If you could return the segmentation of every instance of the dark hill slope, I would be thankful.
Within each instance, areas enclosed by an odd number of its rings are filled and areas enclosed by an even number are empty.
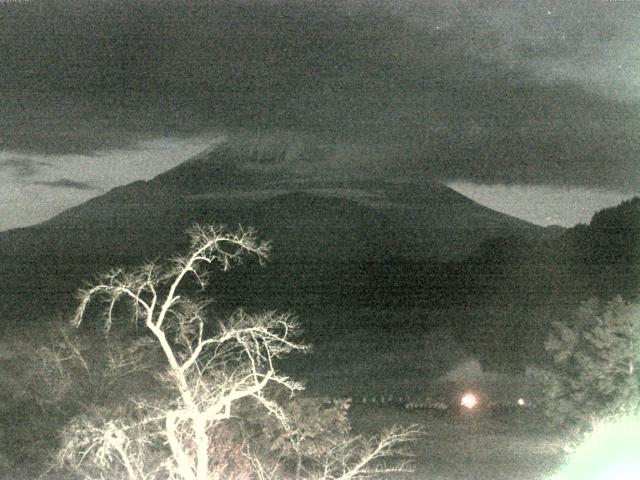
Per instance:
[[[594,215],[589,225],[581,224],[571,228],[552,238],[542,238],[536,241],[515,237],[486,240],[475,255],[467,260],[470,275],[478,285],[492,283],[494,301],[505,304],[533,302],[564,302],[573,308],[578,302],[594,296],[606,299],[619,295],[629,300],[637,300],[640,296],[640,198],[636,197],[617,206],[601,210]]]

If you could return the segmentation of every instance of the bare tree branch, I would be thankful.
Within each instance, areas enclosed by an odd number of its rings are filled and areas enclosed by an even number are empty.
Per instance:
[[[224,271],[241,262],[244,255],[254,256],[261,264],[269,254],[270,246],[265,242],[258,242],[252,229],[228,233],[221,227],[195,225],[190,229],[191,247],[187,255],[175,258],[167,268],[150,263],[130,272],[118,269],[100,277],[97,284],[81,292],[80,303],[73,320],[73,325],[80,326],[87,313],[90,302],[94,299],[105,303],[105,330],[111,329],[121,301],[133,307],[133,321],[145,326],[163,353],[168,367],[163,378],[176,394],[175,400],[135,424],[139,429],[154,424],[163,437],[171,459],[148,470],[139,452],[144,447],[130,439],[135,429],[110,423],[89,429],[93,434],[77,464],[82,464],[89,455],[103,463],[116,457],[129,480],[143,480],[162,470],[165,477],[186,480],[206,480],[210,478],[211,433],[221,422],[229,420],[238,405],[249,400],[261,408],[265,417],[276,419],[286,432],[291,428],[288,414],[276,400],[269,395],[268,385],[292,394],[303,389],[302,385],[279,373],[273,362],[294,351],[305,351],[308,347],[296,341],[299,326],[291,315],[268,312],[255,315],[239,310],[225,322],[218,322],[216,333],[206,337],[206,304],[191,299],[182,283],[190,276],[201,288],[206,285],[208,267],[215,263]],[[352,439],[335,446],[323,461],[323,475],[306,477],[327,480],[348,480],[377,474],[407,471],[409,467],[402,446],[416,437],[418,429],[410,427],[387,432],[374,441]],[[280,469],[278,460],[275,468],[264,468],[255,457],[249,456],[257,478],[274,478]],[[129,367],[126,361],[114,358],[115,363]],[[299,462],[296,472],[299,477],[304,472]],[[93,449],[101,453],[96,458]],[[395,456],[404,459],[397,463]]]

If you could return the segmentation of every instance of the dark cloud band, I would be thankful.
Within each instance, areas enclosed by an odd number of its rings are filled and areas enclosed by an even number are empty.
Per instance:
[[[33,176],[43,167],[50,167],[52,164],[28,158],[12,158],[0,161],[0,170],[10,170],[15,177],[29,177]]]
[[[180,4],[150,1],[128,3],[55,1],[45,8],[38,1],[19,6],[14,15],[0,20],[0,60],[3,67],[0,147],[9,150],[55,154],[96,152],[133,143],[142,138],[164,135],[192,135],[207,131],[288,132],[322,144],[355,144],[375,153],[372,167],[389,175],[406,174],[494,183],[551,183],[629,189],[640,184],[637,160],[640,156],[638,105],[588,89],[588,78],[583,83],[540,75],[540,61],[578,62],[593,45],[606,46],[613,38],[601,35],[604,29],[625,35],[624,17],[611,17],[609,7],[565,9],[561,20],[559,7],[538,12],[533,4],[489,2],[452,7],[450,2],[381,2],[371,7],[352,2],[212,2]],[[353,159],[353,169],[360,169],[367,159]]]
[[[78,190],[99,190],[90,184],[69,179],[64,178],[53,181],[42,181],[32,182],[32,184],[55,188],[71,189]]]

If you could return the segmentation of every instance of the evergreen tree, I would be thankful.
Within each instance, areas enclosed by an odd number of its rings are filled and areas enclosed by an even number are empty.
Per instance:
[[[626,302],[619,296],[608,302],[603,302],[595,298],[582,302],[572,318],[567,321],[555,323],[544,347],[552,358],[552,369],[539,371],[546,388],[544,404],[547,415],[560,424],[584,424],[595,416],[603,416],[631,410],[638,412],[640,405],[640,305]]]

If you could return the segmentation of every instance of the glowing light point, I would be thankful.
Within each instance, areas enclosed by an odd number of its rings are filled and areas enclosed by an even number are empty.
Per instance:
[[[524,406],[525,404],[525,400],[522,398],[520,398],[517,400],[517,404],[520,406]]]
[[[478,400],[476,396],[472,393],[466,393],[462,396],[460,404],[464,407],[468,409],[472,409],[478,404]]]

